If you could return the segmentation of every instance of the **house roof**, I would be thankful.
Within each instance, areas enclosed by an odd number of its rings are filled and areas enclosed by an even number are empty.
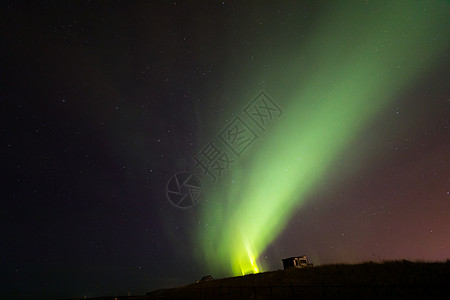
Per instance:
[[[302,258],[306,258],[306,256],[304,255],[300,256],[295,256],[282,259],[282,261],[289,260],[297,259]]]

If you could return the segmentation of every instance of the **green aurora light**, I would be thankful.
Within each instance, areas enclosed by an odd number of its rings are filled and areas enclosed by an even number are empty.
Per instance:
[[[263,271],[264,267],[258,261],[258,257],[284,228],[293,212],[301,208],[306,199],[305,194],[314,191],[315,186],[339,154],[345,151],[349,141],[364,129],[364,125],[384,109],[389,102],[406,86],[411,85],[445,54],[449,36],[443,28],[449,28],[448,8],[445,2],[441,11],[430,11],[425,3],[411,2],[406,5],[398,2],[390,2],[384,5],[378,3],[343,5],[329,8],[322,16],[312,36],[297,52],[314,64],[298,83],[297,89],[275,98],[287,97],[283,103],[284,113],[258,142],[257,146],[251,147],[229,170],[233,182],[224,187],[217,184],[214,192],[207,196],[211,201],[202,205],[202,223],[209,226],[200,228],[196,235],[202,248],[201,259],[206,261],[212,272],[238,275]],[[289,71],[283,76],[299,77],[300,62],[295,60],[282,62]],[[276,83],[276,78],[266,78],[266,82]]]

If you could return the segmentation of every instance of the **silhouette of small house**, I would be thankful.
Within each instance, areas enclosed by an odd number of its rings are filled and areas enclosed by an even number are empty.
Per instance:
[[[282,260],[284,269],[293,268],[301,268],[310,266],[313,264],[308,264],[308,261],[306,256],[304,255],[302,256],[291,257],[283,259]]]
[[[210,275],[208,275],[203,277],[202,277],[200,281],[201,282],[208,281],[212,281],[213,279],[214,278]]]

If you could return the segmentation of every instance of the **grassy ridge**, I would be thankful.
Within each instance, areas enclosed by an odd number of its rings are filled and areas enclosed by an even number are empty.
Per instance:
[[[301,269],[290,269],[222,279],[192,284],[179,288],[155,291],[147,294],[151,299],[301,299],[349,298],[360,297],[371,299],[450,299],[450,260],[445,263],[428,263],[401,261],[392,261],[381,264],[369,263],[351,265],[341,264],[320,266]]]
[[[211,300],[218,299],[222,300],[247,299],[272,300],[281,299],[388,299],[450,299],[450,259],[445,263],[410,262],[405,261],[388,261],[381,264],[376,263],[323,265],[309,268],[281,270],[250,275],[233,277],[191,284],[181,287],[150,292],[145,296],[130,296],[89,298],[93,300],[114,300],[173,299],[204,299]]]
[[[228,285],[289,285],[302,286],[333,285],[407,285],[415,284],[430,285],[437,285],[450,284],[450,263],[421,263],[397,262],[386,262],[382,264],[370,263],[348,265],[344,264],[326,265],[314,267],[298,269],[291,268],[291,269],[268,272],[243,276],[232,277],[189,285],[185,287],[210,287]]]

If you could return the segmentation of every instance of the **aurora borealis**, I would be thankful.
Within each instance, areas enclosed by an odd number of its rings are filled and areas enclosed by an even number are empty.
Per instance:
[[[448,1],[331,1],[231,1],[111,2],[107,5],[98,1],[6,3],[2,4],[3,73],[1,124],[4,195],[0,215],[3,242],[0,248],[0,277],[5,287],[0,293],[2,299],[48,299],[140,294],[160,288],[186,285],[209,274],[216,278],[282,269],[281,258],[305,254],[314,265],[389,260],[441,261],[450,259],[450,191],[448,165],[449,141],[449,84],[450,6]],[[182,209],[168,199],[168,184],[175,174],[194,174],[201,184],[202,197]],[[280,108],[262,128],[252,119],[248,110],[263,93]],[[214,180],[195,158],[204,158],[206,154],[231,160]],[[225,143],[235,122],[245,124],[253,135],[233,139],[244,146],[237,151]],[[263,106],[255,106],[261,114],[267,112]],[[182,193],[195,191],[184,185]],[[221,153],[208,152],[209,145]]]
[[[206,234],[201,235],[207,261],[214,262],[213,267],[232,271],[234,275],[259,272],[261,268],[257,263],[259,256],[285,227],[294,211],[302,208],[304,202],[308,200],[305,194],[312,193],[337,156],[348,149],[349,140],[354,139],[374,116],[384,111],[389,103],[401,92],[405,85],[411,85],[434,64],[444,57],[449,40],[444,36],[433,37],[440,42],[430,43],[430,34],[438,31],[443,26],[448,25],[447,13],[426,14],[427,4],[413,3],[407,6],[393,2],[389,7],[374,3],[369,11],[364,4],[349,8],[344,6],[328,8],[317,25],[317,31],[295,52],[306,57],[314,65],[295,89],[279,96],[284,99],[285,115],[276,122],[275,128],[230,171],[234,184],[219,189],[210,195],[215,203],[205,208],[204,219],[210,226]],[[281,63],[290,64],[286,77],[297,77],[301,71],[302,66],[295,57]]]

